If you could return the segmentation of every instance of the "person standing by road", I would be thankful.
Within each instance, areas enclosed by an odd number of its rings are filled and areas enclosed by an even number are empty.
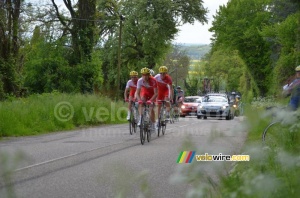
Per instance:
[[[295,68],[296,74],[296,78],[289,84],[285,86],[284,85],[283,95],[287,97],[287,96],[291,96],[290,100],[289,105],[288,105],[290,109],[294,111],[298,109],[300,101],[300,65]]]

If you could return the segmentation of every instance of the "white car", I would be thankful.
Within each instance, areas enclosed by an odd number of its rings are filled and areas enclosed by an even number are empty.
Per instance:
[[[234,109],[230,103],[227,97],[211,95],[204,97],[201,104],[197,107],[197,118],[200,119],[202,118],[207,119],[207,117],[225,117],[227,121],[234,118]]]

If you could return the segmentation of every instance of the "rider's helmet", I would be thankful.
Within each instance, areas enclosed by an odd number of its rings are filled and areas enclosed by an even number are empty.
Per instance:
[[[168,68],[165,66],[161,66],[159,69],[159,73],[167,73],[168,72]]]
[[[150,75],[152,76],[156,75],[155,74],[154,70],[150,69]]]
[[[145,67],[146,68],[142,68],[141,70],[141,74],[150,74],[150,69]]]
[[[296,72],[300,72],[300,65],[298,65],[295,69]]]
[[[179,87],[178,85],[176,89],[181,89],[180,85]]]
[[[240,96],[238,95],[236,95],[236,97],[239,101],[240,100]]]
[[[130,76],[138,76],[138,72],[134,71],[131,71],[130,74]]]

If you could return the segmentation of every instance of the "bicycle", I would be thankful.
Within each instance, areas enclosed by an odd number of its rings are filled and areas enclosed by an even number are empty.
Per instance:
[[[136,133],[137,126],[138,112],[137,106],[135,102],[132,100],[128,102],[132,103],[131,104],[130,115],[129,126],[129,130],[131,136],[134,133]]]
[[[175,114],[174,110],[173,105],[171,105],[170,110],[170,121],[169,119],[170,123],[171,124],[175,123]]]
[[[147,135],[147,141],[150,142],[151,138],[151,133],[150,129],[151,125],[150,114],[150,104],[143,102],[143,112],[141,117],[140,132],[140,136],[141,144],[143,145],[145,141]]]
[[[284,119],[290,119],[286,117],[292,113],[293,112],[287,111],[287,107],[267,107],[266,110],[268,111],[272,111],[271,114],[272,119],[270,123],[265,128],[262,134],[262,141],[264,145],[267,145],[276,147],[287,139],[287,136],[293,136],[293,133],[284,133],[289,131],[289,124],[285,123],[287,120]],[[277,113],[281,111],[281,115]]]
[[[166,117],[166,107],[165,103],[169,101],[162,100],[157,101],[160,103],[162,103],[162,104],[158,118],[158,138],[160,134],[160,132],[161,130],[163,135],[165,134],[167,122]]]
[[[172,108],[174,112],[174,122],[177,121],[178,123],[180,115],[179,110],[178,103],[175,104],[174,105],[173,103]]]

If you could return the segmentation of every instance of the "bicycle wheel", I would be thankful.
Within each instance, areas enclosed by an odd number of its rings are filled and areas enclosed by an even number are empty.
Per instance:
[[[145,140],[144,129],[144,124],[145,126],[144,121],[143,115],[141,119],[140,130],[140,136],[141,144],[143,145]]]
[[[178,122],[179,120],[180,114],[179,116],[179,111],[178,108],[176,112],[174,109],[174,121]]]
[[[174,122],[175,117],[174,119],[175,116],[174,114],[174,110],[172,107],[170,110],[170,123],[173,124]]]
[[[132,125],[134,129],[135,130],[133,130],[135,134],[137,130],[137,126],[138,118],[137,109],[134,109],[133,111],[134,113]]]
[[[149,125],[146,130],[147,136],[147,141],[150,142],[151,138],[151,132],[149,128]]]
[[[282,131],[281,127],[278,127],[278,124],[280,124],[280,122],[273,122],[267,126],[264,130],[262,136],[262,141],[264,145],[272,146],[276,146],[279,137],[282,132]]]
[[[162,110],[159,115],[158,122],[158,127],[157,125],[158,131],[158,137],[159,137],[161,129],[162,129],[161,123],[162,119]]]
[[[165,121],[162,125],[161,129],[162,131],[163,136],[164,135],[166,130],[166,127],[167,123]]]
[[[131,108],[130,118],[129,123],[129,127],[130,135],[134,134],[132,133],[135,132],[136,128],[135,127],[135,125],[134,113]]]

